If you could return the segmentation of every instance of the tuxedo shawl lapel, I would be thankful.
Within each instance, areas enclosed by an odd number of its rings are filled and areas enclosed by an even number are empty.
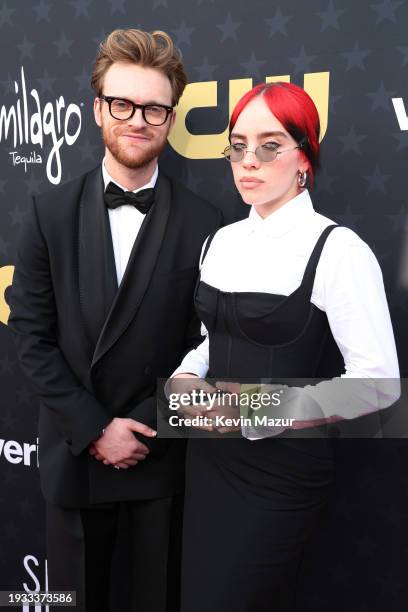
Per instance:
[[[165,233],[171,206],[171,187],[169,179],[160,173],[156,185],[155,201],[143,222],[132,249],[126,270],[107,317],[94,352],[92,366],[109,350],[125,331],[130,323],[137,313],[152,276]]]
[[[108,214],[103,197],[103,182],[101,166],[87,174],[84,184],[79,205],[79,240],[78,244],[79,290],[80,304],[86,332],[90,357],[92,356],[99,337],[117,290],[117,281],[112,241]]]

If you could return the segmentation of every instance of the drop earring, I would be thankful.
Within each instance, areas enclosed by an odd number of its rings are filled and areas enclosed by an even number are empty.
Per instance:
[[[306,184],[307,178],[307,171],[301,172],[299,170],[298,175],[298,183],[299,187],[303,188]]]

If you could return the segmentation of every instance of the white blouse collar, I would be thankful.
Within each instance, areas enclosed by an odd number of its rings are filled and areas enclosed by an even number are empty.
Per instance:
[[[314,214],[314,208],[308,190],[306,189],[287,202],[281,207],[264,219],[257,213],[256,209],[252,206],[247,220],[249,232],[262,231],[272,237],[277,237],[287,233],[299,225],[305,222],[307,218]]]

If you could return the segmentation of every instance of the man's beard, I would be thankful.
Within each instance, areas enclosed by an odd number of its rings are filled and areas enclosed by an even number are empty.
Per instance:
[[[117,135],[112,135],[112,133],[102,125],[102,137],[105,145],[115,160],[122,165],[130,169],[138,169],[146,166],[162,152],[166,145],[167,139],[167,133],[163,135],[163,138],[154,142],[150,141],[150,147],[141,149],[134,147],[127,148],[121,144]],[[135,134],[145,135],[139,129]],[[130,134],[131,132],[128,127],[124,132]]]

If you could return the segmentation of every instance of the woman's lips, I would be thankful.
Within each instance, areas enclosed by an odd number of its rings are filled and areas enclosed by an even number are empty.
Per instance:
[[[239,182],[242,187],[246,189],[255,189],[261,185],[265,182],[261,180],[254,177],[242,177]]]

